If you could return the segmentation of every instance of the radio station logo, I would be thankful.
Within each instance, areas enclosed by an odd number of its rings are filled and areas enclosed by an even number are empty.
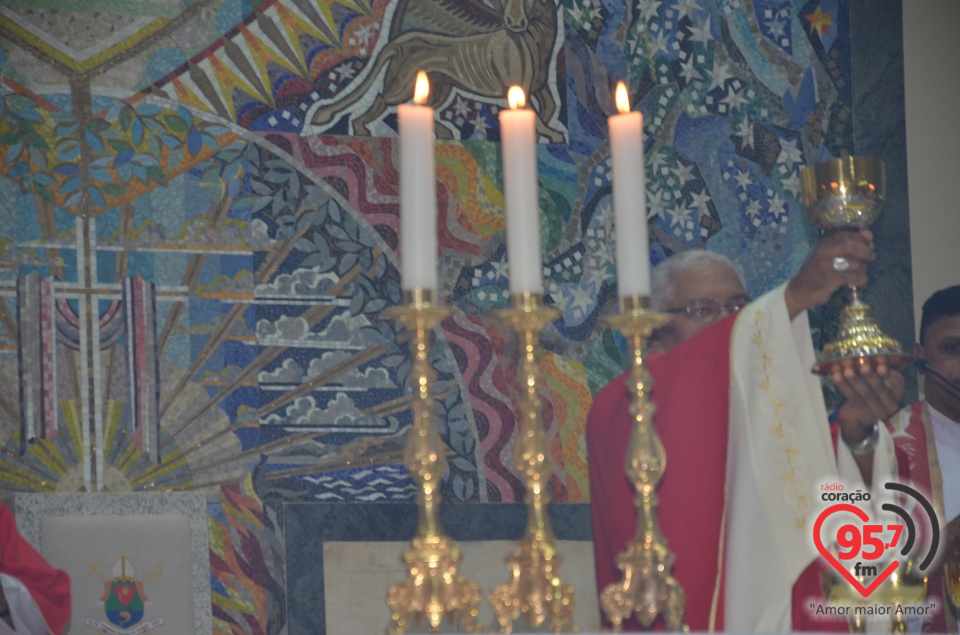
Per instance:
[[[832,484],[823,486],[822,500],[839,501],[822,510],[814,524],[813,537],[818,551],[855,590],[867,599],[902,564],[895,554],[900,544],[899,555],[905,557],[912,553],[917,539],[917,532],[913,517],[900,506],[885,502],[880,508],[899,516],[900,523],[883,524],[872,522],[867,512],[854,503],[869,502],[871,494],[858,492],[850,493],[842,492],[842,485]],[[898,492],[915,500],[922,508],[929,519],[930,539],[926,554],[917,568],[922,574],[932,563],[939,547],[940,527],[932,506],[922,494],[905,484],[887,482],[884,487],[888,490]],[[843,522],[830,542],[838,547],[836,553],[823,542],[822,529],[828,519]]]

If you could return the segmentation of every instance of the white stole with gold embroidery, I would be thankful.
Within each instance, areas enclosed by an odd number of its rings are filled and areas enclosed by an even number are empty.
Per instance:
[[[845,445],[840,442],[836,461],[819,377],[810,372],[816,360],[806,313],[790,322],[787,312],[783,285],[754,301],[742,311],[734,328],[731,356],[730,443],[728,451],[726,580],[724,628],[730,631],[790,631],[791,590],[797,578],[816,556],[812,535],[813,525],[822,506],[818,499],[821,484],[838,479],[866,491],[857,467]],[[889,481],[896,469],[892,440],[881,425],[881,442],[875,457],[873,483]]]

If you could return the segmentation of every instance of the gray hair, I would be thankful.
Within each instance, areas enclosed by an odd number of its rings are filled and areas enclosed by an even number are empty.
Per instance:
[[[671,300],[674,280],[681,273],[689,269],[701,266],[723,265],[732,270],[745,287],[744,275],[741,267],[729,258],[721,254],[700,249],[696,249],[674,254],[654,268],[651,275],[651,308],[655,311],[662,311],[666,309]]]

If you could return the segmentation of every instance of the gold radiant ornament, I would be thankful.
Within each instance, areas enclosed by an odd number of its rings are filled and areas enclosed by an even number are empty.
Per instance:
[[[434,304],[433,291],[418,289],[404,292],[404,305],[388,309],[384,313],[404,326],[409,334],[412,359],[411,375],[416,383],[413,405],[413,422],[404,454],[405,463],[420,489],[417,496],[418,514],[418,529],[410,545],[402,554],[409,573],[406,581],[389,586],[387,602],[392,611],[393,626],[387,630],[394,635],[406,633],[412,617],[418,624],[426,619],[432,632],[439,632],[444,618],[451,620],[459,616],[462,629],[467,632],[479,632],[478,609],[482,596],[479,585],[458,575],[461,553],[452,539],[444,535],[439,518],[441,478],[447,467],[445,447],[433,423],[434,402],[429,389],[436,375],[429,361],[429,341],[432,330],[452,312],[450,308]]]
[[[864,228],[870,227],[878,217],[885,195],[885,165],[876,158],[846,156],[805,167],[800,173],[805,206],[812,221],[825,232]],[[904,368],[911,363],[912,357],[905,353],[900,343],[882,332],[874,319],[872,309],[862,301],[858,287],[850,286],[850,302],[840,313],[840,328],[837,338],[824,347],[820,360],[813,368],[814,373],[827,375],[835,371],[870,365]],[[844,271],[849,265],[842,257],[834,261],[834,269]]]
[[[635,490],[637,524],[635,536],[616,558],[616,564],[623,574],[622,580],[601,590],[599,599],[601,608],[618,633],[623,623],[633,615],[644,628],[649,628],[661,614],[668,631],[688,630],[683,621],[685,609],[685,593],[671,573],[675,557],[668,547],[659,525],[657,513],[658,501],[656,489],[665,472],[667,459],[665,449],[652,424],[655,407],[648,395],[652,381],[644,362],[644,348],[652,332],[669,321],[669,315],[648,310],[648,298],[633,296],[621,299],[621,314],[607,318],[607,323],[621,332],[627,339],[632,356],[631,373],[628,382],[634,397],[630,410],[633,420],[633,427],[626,459],[626,472]]]
[[[533,630],[540,628],[549,617],[547,625],[551,632],[571,632],[574,607],[574,588],[559,578],[559,569],[562,559],[558,551],[546,511],[550,498],[549,480],[554,469],[540,418],[541,403],[538,392],[537,342],[542,329],[561,315],[556,308],[542,306],[539,295],[526,292],[511,296],[512,309],[497,311],[496,315],[507,322],[520,338],[521,354],[519,373],[523,385],[518,404],[518,432],[513,458],[525,484],[528,517],[525,535],[505,561],[512,577],[509,582],[493,588],[488,597],[501,633],[511,633],[515,621],[522,619]]]

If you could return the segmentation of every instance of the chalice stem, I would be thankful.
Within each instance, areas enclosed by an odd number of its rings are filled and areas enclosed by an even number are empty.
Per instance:
[[[862,300],[860,296],[860,287],[853,285],[847,285],[850,290],[850,305],[857,305],[862,304]]]

